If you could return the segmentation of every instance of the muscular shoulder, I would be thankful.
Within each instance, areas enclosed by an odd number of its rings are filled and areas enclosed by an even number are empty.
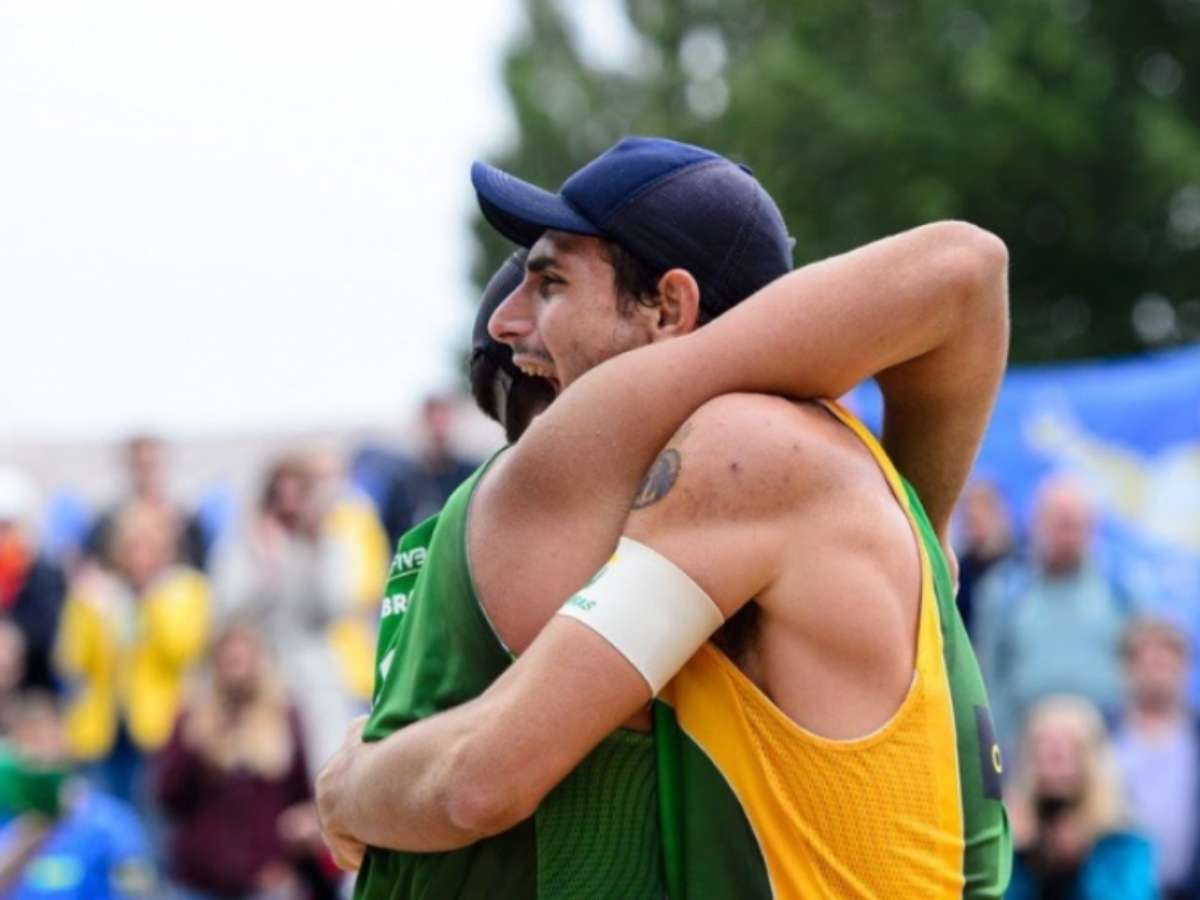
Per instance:
[[[841,427],[818,405],[792,402],[769,396],[743,394],[722,396],[698,410],[660,454],[637,495],[624,534],[650,546],[680,566],[706,590],[727,617],[749,598],[757,596],[777,579],[796,533],[796,525],[828,499],[832,471],[836,470],[835,429]]]
[[[674,493],[673,502],[665,505],[680,514],[768,515],[782,507],[794,507],[797,502],[828,487],[839,476],[843,428],[818,404],[755,394],[730,394],[710,401],[693,415],[656,460],[634,502],[634,510],[648,509]]]

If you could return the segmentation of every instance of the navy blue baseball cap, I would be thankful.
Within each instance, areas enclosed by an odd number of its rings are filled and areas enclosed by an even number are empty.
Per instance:
[[[495,340],[489,332],[488,327],[491,317],[499,306],[523,281],[527,250],[521,249],[511,254],[495,272],[484,289],[472,331],[472,358],[481,355],[488,356],[511,379],[523,376],[513,361],[512,348]]]
[[[702,307],[713,316],[719,314],[792,269],[791,241],[779,209],[749,169],[703,148],[661,138],[631,137],[621,141],[569,177],[556,195],[478,161],[472,165],[471,177],[483,215],[497,231],[520,246],[531,247],[543,232],[550,229],[599,237],[614,241],[657,272],[680,267],[690,272],[700,287]]]

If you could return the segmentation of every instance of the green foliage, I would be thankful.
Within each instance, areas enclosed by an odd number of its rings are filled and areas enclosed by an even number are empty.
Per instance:
[[[936,0],[845,2],[826,0],[625,0],[623,7],[636,34],[636,49],[618,71],[587,64],[567,0],[524,0],[528,26],[509,50],[504,73],[518,125],[518,140],[495,163],[548,188],[625,134],[658,134],[704,145],[751,165],[779,203],[796,241],[798,265],[925,221],[947,217],[966,218],[999,233],[1010,247],[1014,359],[1028,361],[1125,353],[1200,336],[1200,0]],[[477,279],[482,284],[507,250],[481,221]]]

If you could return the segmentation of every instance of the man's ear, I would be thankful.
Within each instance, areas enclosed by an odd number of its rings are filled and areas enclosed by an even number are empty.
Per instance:
[[[700,290],[694,277],[687,270],[676,268],[663,273],[658,283],[659,303],[656,308],[656,317],[653,328],[653,341],[688,334],[698,326]]]

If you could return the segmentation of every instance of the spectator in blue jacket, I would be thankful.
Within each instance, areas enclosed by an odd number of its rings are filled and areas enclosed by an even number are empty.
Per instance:
[[[5,767],[0,828],[0,896],[14,900],[140,900],[160,896],[147,831],[131,807],[71,776],[61,718],[51,695],[35,691],[20,697],[11,713],[9,738],[14,752]],[[57,788],[45,789],[47,780]],[[58,783],[54,773],[66,779]]]
[[[1063,693],[1085,696],[1107,716],[1115,715],[1125,699],[1120,650],[1121,637],[1135,610],[1132,596],[1093,558],[1092,547],[1094,515],[1088,496],[1077,483],[1056,475],[1039,486],[1032,525],[1032,553],[1029,559],[1009,559],[994,566],[981,582],[975,596],[975,642],[1002,747],[1010,755],[1027,713],[1042,697]]]
[[[1016,849],[1013,874],[1006,896],[1009,900],[1149,900],[1156,897],[1152,844],[1129,829],[1119,773],[1102,716],[1085,698],[1063,695],[1044,698],[1032,711],[1026,727],[1018,772],[1008,800]]]

